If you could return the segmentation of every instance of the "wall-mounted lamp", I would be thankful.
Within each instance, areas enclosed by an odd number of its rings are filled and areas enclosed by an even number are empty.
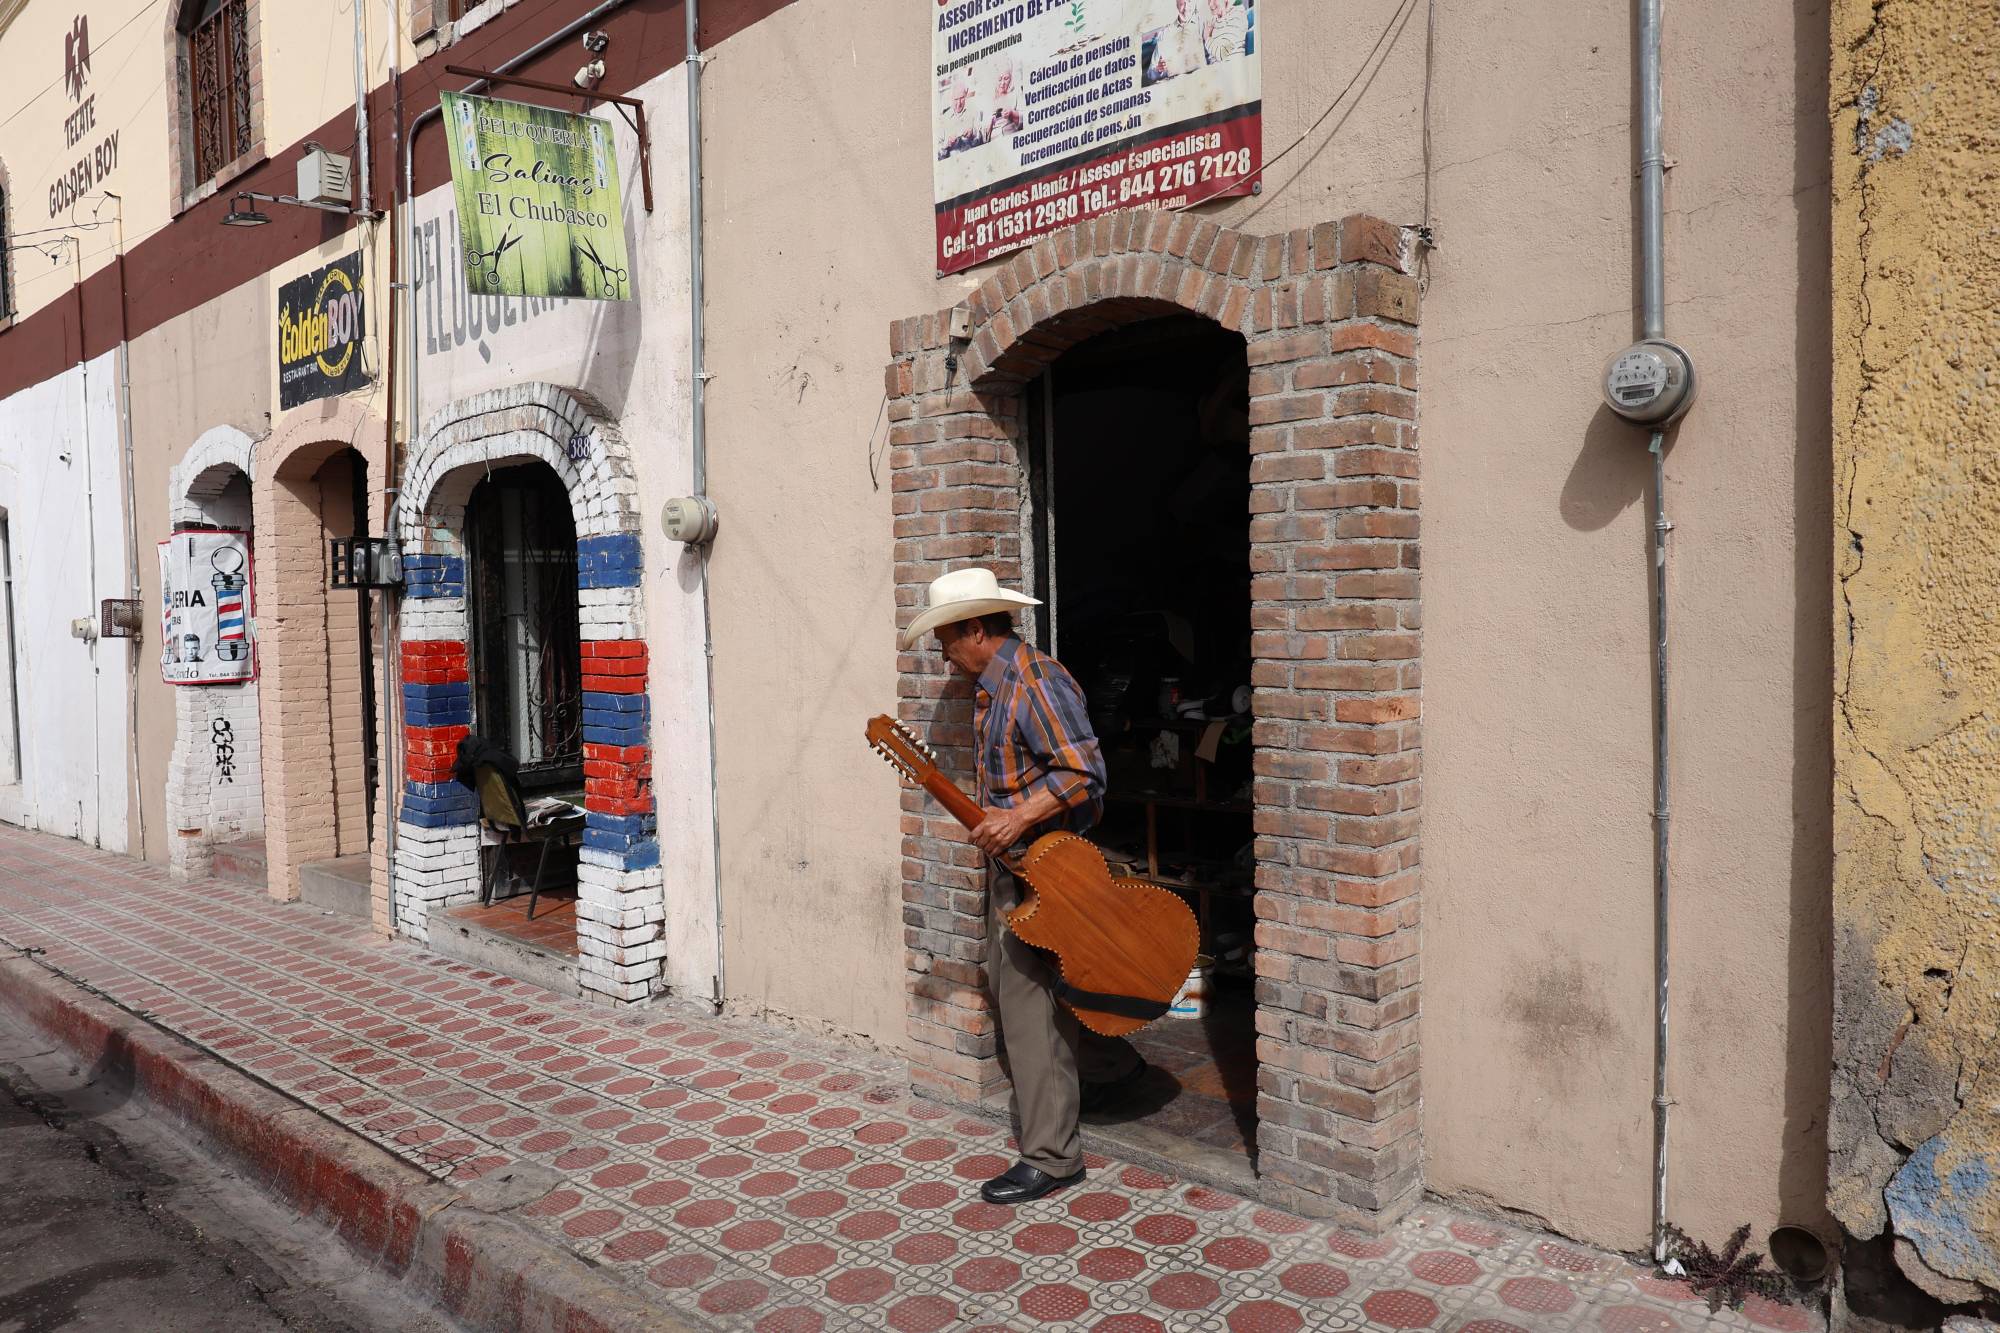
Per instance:
[[[384,216],[380,210],[364,213],[343,204],[319,202],[290,195],[274,195],[253,191],[237,191],[232,198],[231,209],[222,220],[222,225],[245,227],[263,225],[273,220],[267,215],[256,210],[251,200],[296,206],[315,210],[376,220]]]
[[[223,225],[235,227],[253,227],[268,224],[271,220],[269,216],[255,209],[253,199],[257,197],[247,192],[239,192],[232,198],[230,211],[223,218]]]
[[[398,546],[393,539],[382,537],[329,538],[329,587],[335,589],[385,588],[399,585],[404,581]]]

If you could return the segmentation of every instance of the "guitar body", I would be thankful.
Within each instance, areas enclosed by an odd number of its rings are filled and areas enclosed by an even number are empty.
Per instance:
[[[1099,851],[1083,837],[1059,831],[1037,839],[1022,860],[1021,875],[1032,892],[1008,917],[1009,928],[1026,943],[1055,954],[1062,977],[1072,993],[1061,997],[1087,1028],[1106,1036],[1123,1036],[1144,1026],[1151,1019],[1092,1007],[1089,996],[1120,997],[1167,1006],[1186,981],[1199,949],[1199,928],[1193,912],[1178,895],[1145,881],[1113,876]]]
[[[1057,832],[1037,838],[1019,864],[1000,858],[1025,884],[1029,894],[1008,917],[1008,926],[1022,941],[1056,955],[1060,979],[1055,995],[1091,1030],[1106,1036],[1123,1036],[1164,1015],[1194,966],[1200,943],[1199,926],[1191,909],[1176,894],[1143,880],[1114,877],[1096,847],[1076,834]],[[869,720],[866,735],[869,745],[909,781],[924,788],[967,829],[976,828],[984,812],[936,767],[935,756],[902,724],[884,714]]]

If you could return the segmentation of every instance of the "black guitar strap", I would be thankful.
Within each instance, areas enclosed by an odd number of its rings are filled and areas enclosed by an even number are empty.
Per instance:
[[[1167,1013],[1170,1007],[1169,1002],[1149,1000],[1129,996],[1106,994],[1079,989],[1059,979],[1054,989],[1055,996],[1064,1003],[1114,1015],[1146,1021],[1156,1019]]]

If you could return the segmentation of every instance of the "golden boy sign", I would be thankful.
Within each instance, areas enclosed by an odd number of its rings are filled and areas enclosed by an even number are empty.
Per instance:
[[[616,152],[610,125],[602,120],[514,102],[444,92],[442,105],[451,140],[450,155],[467,287],[473,294],[623,300],[631,296]]]
[[[373,382],[363,361],[362,346],[367,332],[360,254],[356,252],[280,286],[278,330],[280,407],[289,408],[363,387]]]

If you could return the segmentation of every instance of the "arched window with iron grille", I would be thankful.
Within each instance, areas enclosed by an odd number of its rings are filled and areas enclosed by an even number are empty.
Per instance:
[[[177,27],[182,39],[194,182],[205,182],[250,151],[254,141],[250,19],[247,0],[184,0]]]

